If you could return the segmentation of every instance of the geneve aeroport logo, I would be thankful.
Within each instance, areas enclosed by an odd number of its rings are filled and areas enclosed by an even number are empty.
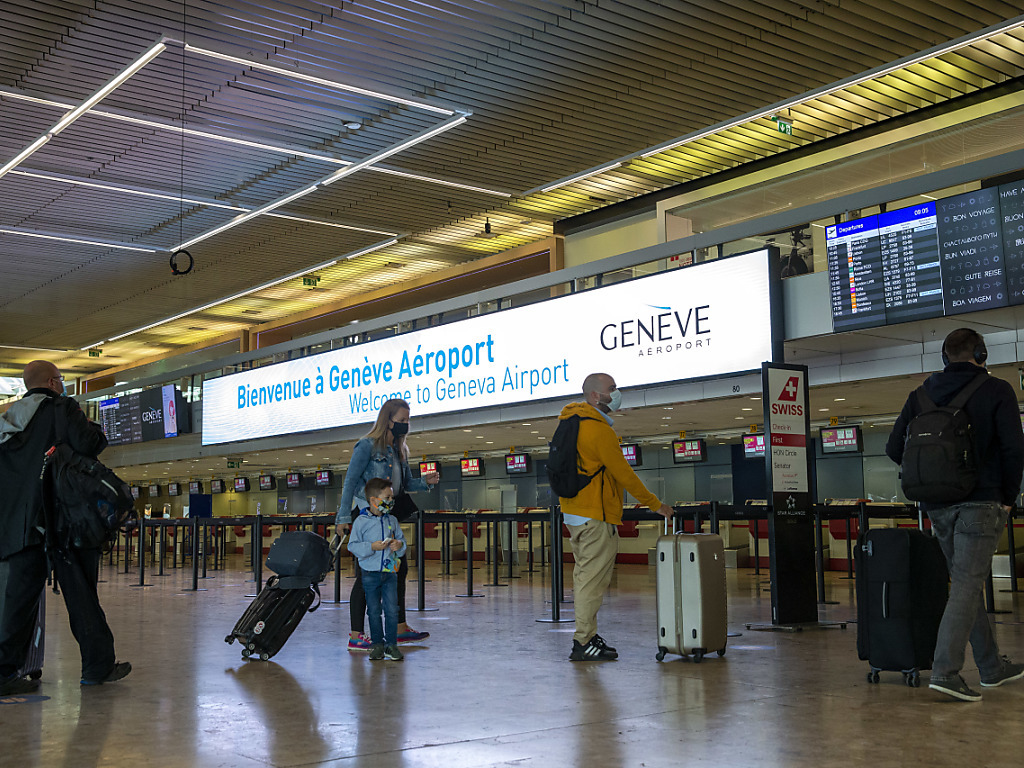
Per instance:
[[[601,328],[599,339],[602,348],[607,351],[624,350],[641,357],[707,349],[711,343],[710,305],[705,304],[677,310],[670,306],[645,305],[651,310],[606,324]]]

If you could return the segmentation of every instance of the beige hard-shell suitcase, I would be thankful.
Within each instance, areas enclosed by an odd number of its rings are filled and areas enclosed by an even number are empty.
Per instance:
[[[718,534],[667,534],[659,538],[656,547],[656,595],[658,630],[658,660],[662,661],[667,653],[687,656],[692,654],[694,661],[700,662],[706,654],[716,651],[720,657],[725,654],[727,639],[727,592],[723,540]]]

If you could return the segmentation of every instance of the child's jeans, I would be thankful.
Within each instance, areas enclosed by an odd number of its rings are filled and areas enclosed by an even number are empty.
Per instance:
[[[393,572],[370,571],[363,569],[361,575],[366,598],[368,621],[372,644],[397,645],[398,606],[397,593],[397,574]]]

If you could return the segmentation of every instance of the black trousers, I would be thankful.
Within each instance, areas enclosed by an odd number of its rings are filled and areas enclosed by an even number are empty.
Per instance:
[[[352,632],[364,633],[367,608],[365,594],[361,575],[362,571],[357,562],[355,581],[350,596],[350,616]],[[405,595],[406,591],[406,581],[408,570],[407,558],[403,555],[400,559],[397,575],[398,624],[406,623]]]
[[[100,550],[71,550],[55,557],[55,572],[68,612],[72,632],[80,647],[82,662],[82,678],[87,679],[101,679],[111,671],[115,662],[113,637],[98,599],[97,590]],[[44,587],[48,569],[43,546],[34,546],[14,554],[5,561],[7,576],[0,614],[0,676],[7,677],[20,669],[26,658],[35,622],[38,598]]]

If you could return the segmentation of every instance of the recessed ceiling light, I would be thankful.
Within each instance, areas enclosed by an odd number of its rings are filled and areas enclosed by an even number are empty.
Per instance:
[[[660,418],[663,420],[670,420],[673,418],[670,416],[664,416]]]
[[[462,431],[465,433],[469,433],[473,431],[469,429],[463,429]]]
[[[486,444],[493,444],[493,441],[486,441]]]
[[[746,412],[753,411],[753,408],[747,407],[743,408],[741,410]]]
[[[662,408],[665,410],[672,410],[675,408],[671,406],[667,406]]]
[[[762,398],[759,396],[753,396],[748,398],[751,400],[754,401],[760,401]]]
[[[738,416],[733,418],[735,418],[735,420],[743,420],[746,418],[743,416]]]
[[[311,453],[307,453],[306,455],[307,457],[311,457],[314,455]]]
[[[531,434],[539,434],[539,431],[537,430],[533,430],[532,429]]]
[[[839,398],[834,398],[834,402],[841,402],[846,400],[846,398],[841,398],[841,397]]]
[[[446,446],[442,445],[438,447],[443,450],[444,449],[446,449]]]
[[[532,426],[532,423],[523,423],[520,425],[525,426]]]
[[[830,410],[829,408],[819,408],[819,412],[826,412]]]
[[[294,452],[295,449],[287,449],[288,452]]]
[[[434,441],[427,441],[427,444],[434,444]]]

